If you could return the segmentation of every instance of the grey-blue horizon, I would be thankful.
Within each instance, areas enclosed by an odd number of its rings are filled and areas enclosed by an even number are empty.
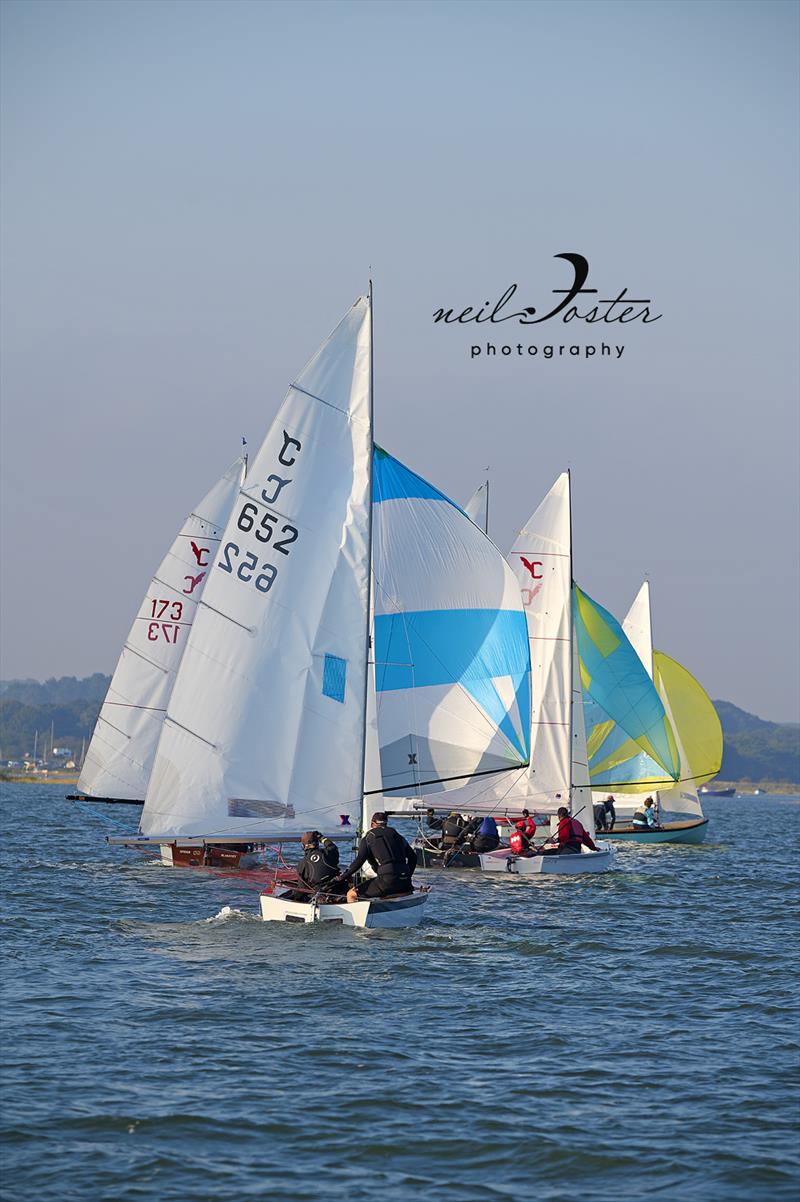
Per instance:
[[[373,275],[375,291],[375,423],[378,442],[461,504],[490,470],[492,538],[504,552],[561,470],[573,473],[575,577],[583,588],[621,619],[647,574],[652,586],[655,645],[684,664],[711,694],[775,721],[800,720],[798,464],[797,6],[768,0],[720,4],[530,3],[89,3],[6,0],[2,7],[1,176],[2,678],[110,673],[148,581],[187,513],[239,452],[241,435],[257,447],[291,381]],[[490,310],[514,283],[513,309],[553,307],[572,278],[563,253],[585,256],[597,297],[649,298],[654,322],[435,321],[436,311]]]

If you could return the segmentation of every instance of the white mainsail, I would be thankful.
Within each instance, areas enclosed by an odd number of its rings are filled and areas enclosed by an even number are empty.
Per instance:
[[[77,787],[79,794],[95,798],[143,802],[167,706],[195,616],[222,533],[230,514],[243,477],[244,461],[240,458],[232,465],[187,518],[152,579],[121,652],[84,761]]]
[[[203,836],[248,839],[288,836],[310,827],[330,833],[356,822],[361,807],[365,717],[372,462],[371,301],[361,297],[292,385],[248,473],[221,542],[169,704],[141,821],[141,833],[153,837]]]
[[[489,481],[487,480],[477,488],[464,507],[464,511],[473,523],[488,534]]]

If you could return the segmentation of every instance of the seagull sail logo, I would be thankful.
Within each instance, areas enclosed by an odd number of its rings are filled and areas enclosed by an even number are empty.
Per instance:
[[[519,284],[511,283],[494,303],[488,298],[479,306],[468,305],[461,309],[440,307],[433,312],[434,324],[455,325],[497,325],[509,322],[526,327],[541,325],[554,319],[565,325],[576,322],[591,326],[600,323],[605,326],[629,324],[635,322],[645,325],[659,321],[663,314],[654,312],[652,297],[630,296],[626,285],[613,295],[601,296],[599,289],[588,286],[589,261],[577,252],[562,252],[553,257],[569,264],[572,270],[572,277],[567,286],[551,289],[554,299],[544,305],[524,304],[519,306]],[[488,342],[470,346],[470,358],[501,355],[507,357],[513,355],[547,358],[578,357],[588,359],[596,355],[620,360],[625,350],[625,345],[605,344],[525,345],[521,343],[498,346]]]

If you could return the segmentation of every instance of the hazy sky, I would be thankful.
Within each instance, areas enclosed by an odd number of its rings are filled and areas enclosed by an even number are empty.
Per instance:
[[[3,677],[110,672],[147,582],[186,513],[238,453],[241,433],[257,445],[292,378],[375,273],[376,437],[400,458],[463,502],[491,465],[493,537],[504,550],[561,469],[573,468],[576,578],[589,593],[622,617],[647,571],[652,583],[656,645],[684,663],[713,693],[775,720],[798,720],[797,5],[785,2],[338,3],[4,2],[2,12]],[[582,253],[601,296],[651,297],[661,320],[648,325],[433,325],[435,308],[483,304],[517,282],[520,302],[544,312],[571,274],[557,252]],[[469,357],[471,344],[624,344],[623,358]]]

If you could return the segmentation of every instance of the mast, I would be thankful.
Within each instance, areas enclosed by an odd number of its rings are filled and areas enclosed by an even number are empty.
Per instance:
[[[366,749],[368,713],[370,657],[373,642],[371,620],[372,596],[372,559],[373,483],[374,437],[374,356],[373,333],[373,296],[372,281],[370,277],[368,290],[369,308],[369,443],[368,470],[367,577],[366,618],[365,626],[366,636],[366,645],[363,688],[363,718],[361,748],[361,787],[359,836],[363,835],[365,813],[364,806],[364,799],[366,780]]]
[[[489,526],[489,478],[487,473],[486,488],[485,524],[485,533],[488,538]],[[487,472],[488,474],[488,467]]]

